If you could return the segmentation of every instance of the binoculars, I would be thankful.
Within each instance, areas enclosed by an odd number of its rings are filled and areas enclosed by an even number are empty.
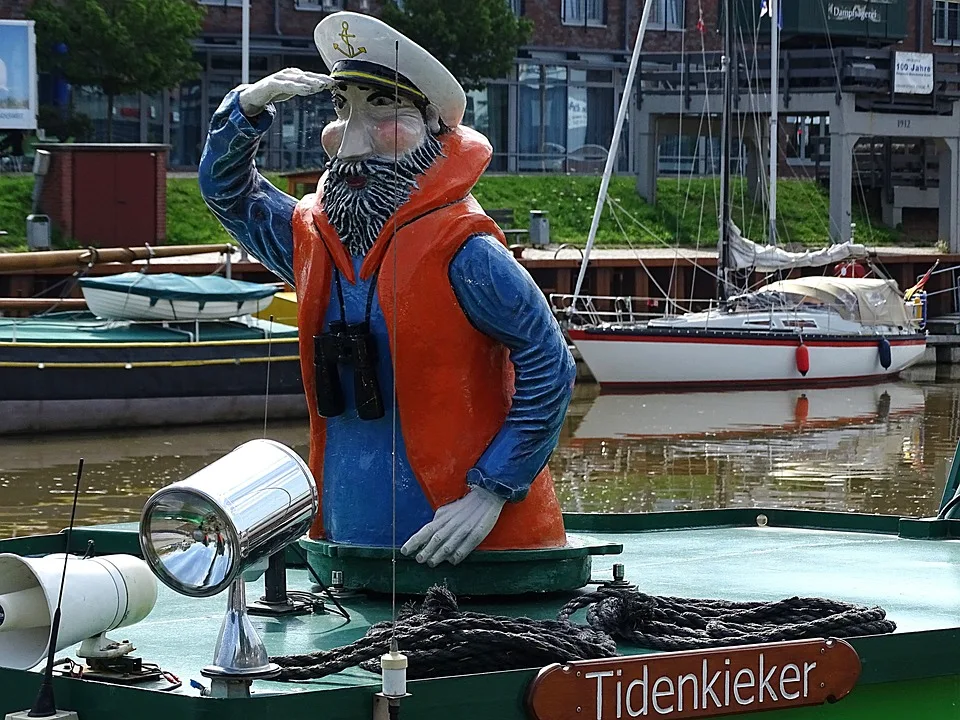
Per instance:
[[[367,322],[348,324],[342,321],[332,321],[326,333],[314,336],[316,392],[318,415],[328,418],[340,415],[345,411],[345,403],[339,371],[339,365],[352,365],[354,369],[354,389],[358,416],[363,420],[374,420],[384,417],[385,411],[376,371],[377,352],[375,339]]]

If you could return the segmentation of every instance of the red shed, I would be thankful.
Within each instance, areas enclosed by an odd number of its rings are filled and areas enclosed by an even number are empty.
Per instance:
[[[41,144],[36,146],[51,152],[50,170],[45,178],[41,200],[41,212],[49,215],[54,226],[62,233],[83,245],[111,247],[162,243],[166,236],[166,171],[168,146],[155,144],[78,144]]]

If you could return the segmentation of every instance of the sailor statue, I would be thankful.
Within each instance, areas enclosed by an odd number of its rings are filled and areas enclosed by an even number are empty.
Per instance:
[[[330,76],[290,68],[229,92],[213,117],[199,170],[202,196],[231,235],[297,291],[302,374],[310,415],[310,466],[320,489],[321,510],[310,536],[344,544],[388,547],[396,543],[423,564],[459,563],[474,549],[552,548],[565,545],[564,527],[547,462],[556,445],[574,382],[575,366],[560,330],[536,284],[506,248],[503,233],[469,193],[491,160],[492,149],[486,138],[461,124],[467,99],[461,85],[435,57],[390,27],[370,16],[342,11],[325,17],[315,29],[315,41]],[[322,130],[322,145],[330,160],[315,192],[298,201],[280,191],[258,173],[255,164],[259,143],[273,121],[277,102],[330,90],[337,117]]]

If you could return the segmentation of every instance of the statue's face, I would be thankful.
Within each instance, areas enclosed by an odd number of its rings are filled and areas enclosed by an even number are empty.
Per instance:
[[[333,91],[333,101],[337,114],[337,119],[327,125],[322,132],[322,145],[328,156],[345,162],[366,160],[373,158],[392,161],[396,158],[401,158],[420,147],[428,132],[422,113],[410,100],[402,96],[396,97],[391,92],[367,86],[340,84]]]
[[[332,92],[338,118],[323,129],[322,144],[330,159],[323,183],[323,210],[353,257],[363,257],[374,244],[389,217],[408,200],[418,184],[418,178],[430,168],[441,153],[439,111],[429,104],[423,112],[410,100],[369,86],[341,84]]]

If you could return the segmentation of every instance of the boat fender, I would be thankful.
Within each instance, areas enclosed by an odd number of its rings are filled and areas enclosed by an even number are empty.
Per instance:
[[[810,363],[809,352],[807,347],[802,341],[796,350],[796,366],[798,371],[802,376],[806,376],[810,369]]]
[[[891,346],[889,341],[886,337],[881,337],[878,342],[878,351],[880,363],[884,370],[889,369],[892,363],[892,359]]]
[[[807,422],[809,414],[809,399],[805,394],[801,394],[796,400],[795,407],[795,423],[797,428],[802,428]]]

